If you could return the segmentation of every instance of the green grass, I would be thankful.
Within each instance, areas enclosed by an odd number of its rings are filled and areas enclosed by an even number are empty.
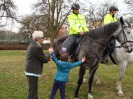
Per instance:
[[[3,51],[4,50],[0,51],[0,99],[26,99],[28,88],[26,75],[25,77],[24,72],[25,57],[26,51],[11,51],[9,50]],[[122,98],[117,97],[115,88],[115,84],[118,73],[118,67],[115,65],[100,65],[98,69],[98,72],[102,85],[99,86],[94,83],[92,87],[92,93],[94,97],[94,99],[124,99]],[[38,90],[39,99],[49,99],[50,93],[51,93],[52,85],[54,80],[54,76],[56,71],[56,67],[54,63],[52,61],[47,64],[44,64],[43,74],[42,75],[39,79],[39,92]],[[123,81],[123,90],[126,97],[126,99],[133,99],[133,94],[132,96],[133,90],[133,66],[131,66],[127,68],[124,80]],[[77,82],[78,76],[78,71],[79,67],[72,69],[69,77],[69,81],[66,86],[66,99],[72,99]],[[83,83],[80,89],[79,94],[79,99],[87,99],[87,83]],[[58,92],[55,99],[60,99],[60,93]]]

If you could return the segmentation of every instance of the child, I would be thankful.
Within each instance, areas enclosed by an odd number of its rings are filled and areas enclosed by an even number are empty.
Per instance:
[[[54,99],[54,95],[55,96],[58,89],[59,87],[60,91],[61,99],[65,99],[65,87],[66,83],[68,80],[69,74],[71,69],[82,64],[86,59],[84,56],[82,59],[82,61],[76,62],[75,63],[67,62],[68,58],[68,54],[62,54],[61,57],[61,61],[58,60],[55,55],[53,51],[53,48],[50,48],[49,51],[51,53],[53,61],[56,63],[57,67],[57,71],[55,76],[52,90],[51,94],[50,99]]]

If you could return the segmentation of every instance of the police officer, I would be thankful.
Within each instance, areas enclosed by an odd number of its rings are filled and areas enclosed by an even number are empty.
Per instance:
[[[104,20],[104,24],[108,24],[113,22],[117,22],[117,20],[115,16],[115,15],[117,12],[118,11],[119,11],[117,7],[115,6],[111,6],[109,9],[109,13],[105,16]],[[115,40],[113,39],[105,49],[103,53],[103,54],[102,58],[101,63],[105,63],[108,62],[107,58],[108,54],[110,54],[114,51],[115,45]]]
[[[109,9],[110,12],[105,16],[104,20],[104,24],[113,23],[111,22],[116,22],[117,20],[115,17],[115,13],[116,15],[117,11],[119,11],[117,7],[115,6],[111,6]]]
[[[70,26],[69,29],[70,29],[69,32],[69,37],[71,40],[71,45],[69,47],[70,52],[72,48],[73,49],[75,42],[76,44],[76,39],[80,36],[84,35],[84,33],[88,31],[88,29],[86,25],[86,18],[81,14],[79,12],[80,7],[78,3],[74,3],[73,5],[72,3],[71,10],[72,8],[72,12],[68,17],[68,22]]]

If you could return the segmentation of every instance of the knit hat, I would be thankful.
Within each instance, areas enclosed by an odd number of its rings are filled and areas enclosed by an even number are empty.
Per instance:
[[[34,31],[34,33],[32,35],[33,40],[40,37],[44,37],[44,36],[42,31]]]

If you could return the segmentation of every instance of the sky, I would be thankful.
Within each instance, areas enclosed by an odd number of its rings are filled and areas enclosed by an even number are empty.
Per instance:
[[[31,9],[32,4],[36,3],[37,2],[39,1],[37,0],[13,0],[15,4],[16,4],[18,8],[18,12],[20,15],[29,14],[32,12],[32,7]]]
[[[33,4],[39,1],[40,0],[13,0],[15,4],[17,7],[17,15],[27,15],[32,13],[32,4]],[[121,10],[125,8],[125,5],[123,5],[124,0],[111,0],[113,3],[114,1],[117,2],[119,10],[120,9]],[[11,28],[13,32],[14,31],[17,32],[19,27],[20,27],[20,25],[16,23],[15,22],[15,26],[12,27],[12,29],[9,25],[8,28],[10,29]],[[96,3],[99,1],[101,2],[105,0],[91,0],[91,2]],[[83,2],[84,2],[84,0],[80,0]]]
[[[15,4],[17,7],[17,16],[21,16],[22,14],[22,16],[27,15],[32,13],[32,4],[33,4],[39,1],[40,0],[13,0]],[[6,25],[5,29],[15,31],[13,32],[18,32],[19,30],[20,24],[19,24],[15,22],[15,23],[12,27],[10,21],[7,26]]]

